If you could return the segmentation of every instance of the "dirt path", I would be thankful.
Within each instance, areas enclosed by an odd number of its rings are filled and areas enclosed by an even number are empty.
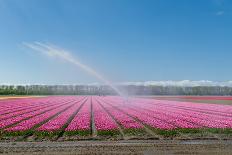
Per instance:
[[[41,154],[54,155],[59,154],[63,155],[86,154],[142,154],[146,155],[159,154],[228,154],[228,155],[232,153],[232,141],[171,141],[152,141],[147,140],[147,141],[103,141],[90,141],[56,142],[15,142],[11,143],[1,142],[0,145],[0,152],[3,154],[19,154],[23,155],[36,154]]]
[[[0,96],[0,100],[13,99],[20,99],[33,98],[46,97],[44,96]]]

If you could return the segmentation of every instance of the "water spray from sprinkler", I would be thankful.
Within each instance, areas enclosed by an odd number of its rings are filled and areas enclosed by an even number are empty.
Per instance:
[[[105,84],[111,87],[116,93],[124,98],[125,95],[115,86],[113,85],[111,81],[110,81],[104,77],[99,73],[90,67],[82,63],[78,60],[68,51],[58,47],[50,44],[46,44],[39,42],[35,42],[33,43],[23,43],[25,46],[29,48],[44,54],[50,57],[55,57],[70,63],[80,68],[89,74],[93,76],[101,81]]]

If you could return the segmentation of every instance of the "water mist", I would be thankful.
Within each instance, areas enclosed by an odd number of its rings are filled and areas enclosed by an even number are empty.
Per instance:
[[[29,48],[44,54],[50,57],[55,57],[70,63],[80,68],[84,71],[88,73],[89,75],[93,76],[101,81],[105,84],[109,86],[119,95],[123,97],[125,96],[116,86],[112,84],[112,82],[107,79],[99,73],[90,67],[82,63],[78,60],[68,51],[58,47],[50,44],[46,44],[39,42],[36,42],[32,43],[23,43],[25,46]]]

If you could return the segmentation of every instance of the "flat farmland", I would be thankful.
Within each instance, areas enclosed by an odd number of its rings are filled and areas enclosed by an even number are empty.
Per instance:
[[[188,101],[189,98],[179,101],[168,98],[164,99],[159,97],[140,98],[136,97],[124,99],[125,98],[114,96],[47,96],[49,97],[10,99],[0,100],[0,119],[1,141],[42,141],[47,140],[52,141],[94,140],[110,140],[114,141],[123,140],[200,140],[232,140],[232,106],[222,104],[196,103]],[[219,97],[209,98],[205,97],[204,100],[217,100]],[[227,97],[221,98],[218,99],[230,101],[232,98]],[[194,100],[194,98],[189,99]]]
[[[162,100],[179,101],[186,102],[203,103],[218,104],[232,105],[232,96],[147,96],[144,98],[148,98]]]
[[[29,98],[40,97],[38,96],[1,96],[0,94],[0,100],[11,99],[18,99]]]

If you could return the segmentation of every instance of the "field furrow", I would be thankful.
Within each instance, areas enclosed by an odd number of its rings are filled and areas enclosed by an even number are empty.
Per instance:
[[[70,132],[81,131],[85,131],[89,132],[90,130],[91,113],[90,110],[91,102],[91,98],[88,98],[86,102],[80,110],[75,116],[71,122],[65,130],[65,131]]]
[[[225,134],[232,133],[232,106],[211,104],[171,101],[142,98],[125,98],[117,96],[49,96],[49,97],[17,99],[7,100],[8,99],[0,101],[0,128],[2,135],[9,136],[22,136],[25,140],[25,137],[44,138],[54,138],[50,140],[65,139],[65,138],[76,139],[112,139],[155,138],[161,138],[172,135],[184,135],[189,132],[203,134],[210,132],[223,133]]]
[[[98,133],[102,131],[110,131],[117,130],[119,129],[117,125],[112,119],[108,113],[107,115],[107,112],[102,108],[94,97],[93,96],[92,104],[93,104],[94,120],[95,126],[97,130]]]
[[[36,125],[42,123],[52,117],[55,116],[60,113],[71,107],[71,106],[75,104],[72,102],[70,102],[66,101],[68,102],[60,107],[56,108],[55,108],[52,110],[44,113],[40,115],[38,115],[30,119],[23,121],[15,126],[5,129],[3,130],[10,132],[25,131],[30,129]]]
[[[74,105],[73,105],[68,109],[61,113],[38,128],[35,130],[39,131],[43,131],[54,132],[60,130],[68,120],[77,110],[85,101],[86,100],[82,100],[80,101],[76,101]]]

